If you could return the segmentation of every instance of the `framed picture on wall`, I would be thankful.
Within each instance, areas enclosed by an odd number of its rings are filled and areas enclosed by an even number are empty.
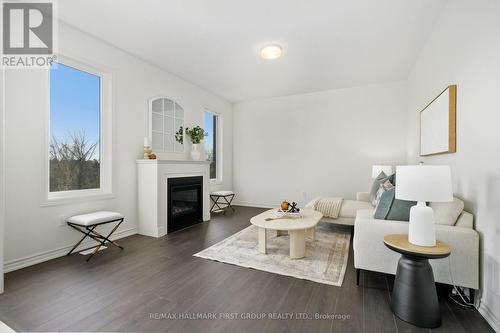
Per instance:
[[[456,152],[456,109],[457,85],[450,85],[428,104],[420,113],[420,156],[428,156],[432,155]]]

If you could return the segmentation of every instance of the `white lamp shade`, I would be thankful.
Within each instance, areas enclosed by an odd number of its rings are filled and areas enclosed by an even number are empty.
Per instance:
[[[383,172],[388,176],[393,174],[394,173],[394,169],[393,166],[387,165],[373,165],[372,168],[372,178],[374,179],[382,172]]]
[[[452,184],[450,166],[417,166],[396,166],[396,188],[395,195],[396,199],[423,202],[451,202],[453,198]]]

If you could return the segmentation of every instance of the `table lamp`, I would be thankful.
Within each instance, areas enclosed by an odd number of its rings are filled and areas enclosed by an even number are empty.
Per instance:
[[[374,179],[382,172],[384,172],[386,176],[389,176],[393,174],[394,172],[393,166],[389,165],[373,165],[372,168],[372,178]]]
[[[453,200],[451,173],[449,166],[433,166],[413,165],[411,166],[396,166],[396,173],[397,177],[396,182],[395,198],[400,200],[417,201],[417,205],[411,207],[409,221],[409,232],[408,237],[410,243],[420,246],[436,246],[434,213],[432,208],[427,206],[425,202],[449,202]]]

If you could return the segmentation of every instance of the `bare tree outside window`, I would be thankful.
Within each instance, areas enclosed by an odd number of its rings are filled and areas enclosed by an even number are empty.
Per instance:
[[[51,136],[49,146],[49,192],[62,192],[78,190],[101,189],[100,125],[101,93],[101,80],[100,76],[69,66],[59,63],[52,63],[50,70],[50,130]]]
[[[70,135],[64,140],[59,140],[55,137],[52,138],[50,144],[50,192],[64,191],[100,188],[100,162],[98,156],[99,143],[90,141],[86,136],[84,130]]]

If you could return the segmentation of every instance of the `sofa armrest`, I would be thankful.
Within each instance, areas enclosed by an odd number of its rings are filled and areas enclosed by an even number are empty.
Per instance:
[[[452,249],[451,255],[447,258],[430,260],[434,273],[434,277],[437,282],[477,289],[479,288],[479,235],[474,229],[445,225],[436,225],[436,238],[450,245]],[[383,242],[384,236],[388,234],[407,234],[409,222],[382,220],[370,217],[372,210],[358,210],[355,222],[353,243],[354,253],[354,264],[355,268],[381,272],[391,274],[395,274],[400,255],[386,247]]]
[[[456,223],[455,226],[458,227],[462,227],[466,228],[473,229],[473,216],[472,214],[465,211],[463,211],[458,218]]]
[[[309,202],[305,205],[305,208],[313,208],[313,210],[316,203],[321,197],[317,196],[319,197],[316,197]]]
[[[356,200],[359,201],[371,202],[370,201],[370,193],[368,192],[357,192],[356,196]]]

